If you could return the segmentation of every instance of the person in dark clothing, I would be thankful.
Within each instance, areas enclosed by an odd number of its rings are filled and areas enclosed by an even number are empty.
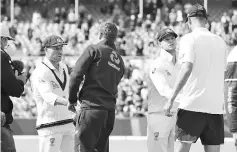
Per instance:
[[[76,120],[75,148],[75,152],[92,152],[96,151],[101,152],[109,152],[109,136],[113,129],[115,117],[115,113],[117,92],[117,87],[125,71],[124,64],[122,57],[117,53],[116,48],[114,42],[117,37],[117,28],[115,24],[110,22],[106,22],[101,26],[100,35],[101,40],[98,44],[94,45],[90,45],[83,53],[77,61],[73,70],[71,76],[69,87],[69,110],[76,112],[74,105],[77,103],[77,94],[80,85],[84,77],[84,83],[79,93],[79,100],[81,105],[81,109]]]
[[[8,45],[8,40],[14,40],[12,39],[14,38],[10,37],[9,30],[5,25],[1,24],[0,27],[1,35],[0,33],[1,41],[1,65],[2,69],[1,76],[1,151],[4,152],[9,151],[14,152],[16,151],[15,146],[15,145],[12,133],[10,129],[10,125],[13,121],[12,111],[13,109],[13,104],[9,96],[18,97],[20,97],[24,90],[24,85],[26,82],[26,75],[24,74],[20,74],[17,69],[15,71],[12,69],[16,69],[10,57],[5,51],[5,49]]]

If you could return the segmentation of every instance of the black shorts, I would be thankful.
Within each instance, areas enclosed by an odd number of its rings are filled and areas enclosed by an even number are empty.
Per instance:
[[[224,143],[224,126],[223,115],[221,114],[212,114],[197,112],[189,111],[181,109],[179,109],[177,115],[177,119],[175,135],[176,140],[184,142],[193,143],[194,143],[200,138],[203,145],[219,145]]]

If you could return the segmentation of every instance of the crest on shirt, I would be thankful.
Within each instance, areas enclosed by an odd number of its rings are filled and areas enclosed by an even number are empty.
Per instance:
[[[112,54],[111,52],[110,57],[111,61],[108,61],[108,65],[117,70],[118,71],[120,71],[120,67],[116,66],[120,63],[120,59],[118,57],[117,53],[114,51],[112,51]]]
[[[166,74],[169,76],[171,76],[171,73],[167,70],[165,69]]]
[[[157,141],[159,136],[159,132],[155,132],[154,135],[154,140],[156,140]]]
[[[152,70],[152,74],[154,74],[156,70],[156,68],[155,68]]]
[[[51,81],[51,82],[53,89],[55,89],[59,88],[59,85],[53,81]]]
[[[50,146],[54,146],[55,140],[55,138],[50,138]]]
[[[120,58],[119,60],[117,53],[114,51],[113,50],[110,56],[111,61],[112,61],[117,64],[121,63],[120,62]]]

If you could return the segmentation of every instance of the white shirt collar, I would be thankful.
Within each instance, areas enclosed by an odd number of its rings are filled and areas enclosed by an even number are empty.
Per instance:
[[[164,59],[165,60],[169,61],[167,62],[172,62],[173,56],[169,53],[163,49],[161,49],[160,53],[160,57]]]

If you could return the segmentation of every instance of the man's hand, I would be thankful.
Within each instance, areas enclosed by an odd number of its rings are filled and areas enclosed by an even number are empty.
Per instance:
[[[76,103],[73,104],[69,103],[68,106],[68,110],[74,113],[77,113],[75,106],[78,104]]]
[[[170,112],[171,108],[172,110],[173,104],[172,100],[168,100],[166,104],[164,106],[164,111],[166,116],[168,117],[172,117],[174,115]]]

